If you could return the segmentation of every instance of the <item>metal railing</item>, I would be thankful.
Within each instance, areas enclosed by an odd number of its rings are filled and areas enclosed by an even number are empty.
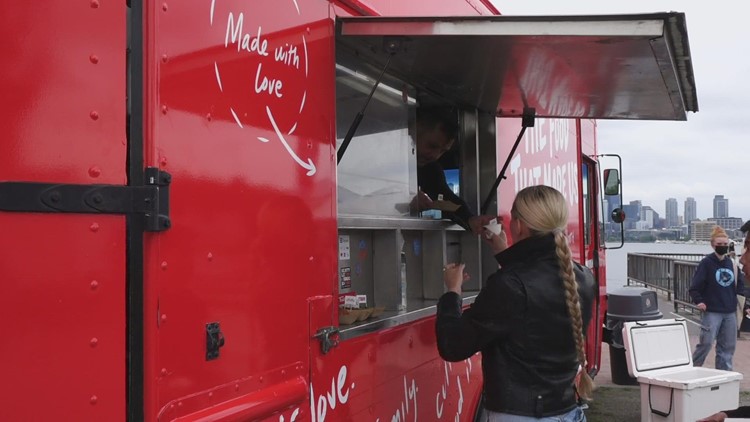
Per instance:
[[[688,291],[694,274],[699,263],[695,261],[690,262],[682,261],[673,261],[674,297],[674,306],[675,312],[677,311],[679,306],[683,306],[684,308],[694,310],[698,308],[693,304]]]
[[[627,284],[635,283],[664,291],[667,295],[668,300],[673,301],[676,312],[679,306],[692,310],[697,308],[692,304],[688,291],[693,275],[699,262],[705,255],[701,254],[664,254],[642,253],[627,253]]]

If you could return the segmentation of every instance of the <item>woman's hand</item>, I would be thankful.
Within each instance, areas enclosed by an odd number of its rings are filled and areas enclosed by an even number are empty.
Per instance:
[[[444,267],[444,282],[448,291],[454,292],[460,295],[462,291],[461,287],[463,283],[469,279],[468,274],[464,272],[465,264],[461,263],[460,264],[450,263]]]
[[[506,232],[503,230],[497,235],[490,231],[486,229],[484,231],[486,241],[490,246],[492,250],[495,255],[503,251],[508,248],[508,244]]]

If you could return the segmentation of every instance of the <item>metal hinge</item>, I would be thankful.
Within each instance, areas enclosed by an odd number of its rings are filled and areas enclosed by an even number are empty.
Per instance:
[[[338,336],[339,332],[337,327],[330,326],[319,329],[317,333],[313,336],[321,342],[321,348],[322,354],[326,354],[334,347],[338,346],[339,342]]]
[[[146,231],[163,231],[171,228],[171,221],[169,217],[169,187],[172,175],[157,168],[147,168],[145,174],[145,186],[63,184],[28,182],[0,182],[0,211],[52,213],[87,213],[110,214],[142,214],[145,218]]]

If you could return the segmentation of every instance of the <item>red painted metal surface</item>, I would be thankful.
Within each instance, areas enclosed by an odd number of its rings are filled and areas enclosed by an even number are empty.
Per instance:
[[[172,173],[172,228],[168,232],[147,236],[146,321],[146,347],[159,353],[147,354],[146,378],[158,381],[146,384],[146,417],[191,418],[210,406],[233,408],[245,398],[280,390],[305,373],[313,396],[271,419],[323,420],[326,407],[338,416],[359,414],[360,408],[389,417],[401,407],[400,397],[391,393],[408,378],[421,386],[420,409],[432,406],[446,371],[434,348],[434,318],[344,342],[328,355],[321,356],[319,341],[310,338],[316,330],[333,323],[332,295],[336,279],[335,171],[333,159],[334,120],[333,75],[334,56],[333,23],[321,2],[288,1],[272,9],[259,9],[240,1],[206,2],[206,9],[171,4],[166,10],[158,4],[149,11],[153,20],[147,68],[159,70],[149,74],[147,95],[151,110],[148,118],[147,161]],[[323,404],[315,389],[329,390],[329,380],[338,380],[341,367],[347,367],[356,389],[352,389],[352,406],[333,405],[327,393]],[[205,361],[205,323],[219,322],[226,341],[218,360]],[[478,399],[478,359],[475,359],[460,410],[469,415]],[[441,414],[458,413],[458,398],[451,395],[440,408]],[[412,350],[413,362],[391,363],[406,350]],[[366,349],[377,354],[376,365],[364,358]]]
[[[146,420],[265,420],[273,422],[343,420],[473,420],[481,389],[480,355],[454,365],[443,362],[435,351],[434,316],[343,341],[326,355],[314,335],[321,327],[336,326],[337,254],[335,143],[335,71],[334,12],[389,14],[471,14],[494,12],[483,0],[440,2],[428,9],[415,3],[383,0],[354,1],[280,0],[271,7],[240,0],[204,0],[200,2],[148,3],[145,28],[145,164],[171,172],[171,230],[145,234],[144,396]],[[0,349],[7,404],[0,411],[1,420],[48,420],[63,414],[74,420],[125,420],[125,307],[125,229],[123,216],[0,214],[0,264],[4,293],[0,308],[13,327],[13,345]],[[0,90],[8,95],[0,121],[8,133],[0,160],[0,180],[125,184],[125,6],[93,1],[75,5],[59,0],[33,12],[16,5],[0,5],[0,33],[15,41],[0,46],[0,54],[14,64],[1,69]],[[575,126],[540,120],[522,145],[523,161],[500,187],[499,202],[505,214],[516,189],[530,183],[519,171],[540,167],[565,193],[577,211],[579,164]],[[206,324],[218,322],[226,342],[216,360],[206,360]],[[503,159],[517,133],[516,120],[499,120],[499,159]],[[580,212],[572,212],[570,231],[580,233]]]
[[[534,126],[527,129],[506,171],[507,180],[501,181],[498,192],[498,201],[500,213],[506,224],[510,219],[510,210],[515,193],[528,186],[542,184],[554,187],[564,195],[569,205],[569,219],[568,230],[573,258],[580,261],[583,257],[581,252],[582,238],[579,185],[580,171],[580,158],[578,154],[577,140],[578,136],[576,122],[572,120],[537,119]],[[498,144],[497,148],[498,168],[502,167],[521,129],[520,119],[497,119]]]
[[[123,420],[125,411],[125,226],[123,217],[62,214],[0,213],[0,278],[2,285],[0,312],[7,331],[0,352],[2,404],[0,414],[1,420]],[[56,0],[35,8],[19,2],[0,3],[0,34],[5,41],[0,47],[3,65],[0,69],[0,90],[4,97],[0,107],[0,125],[3,129],[0,163],[0,181],[32,181],[56,183],[98,183],[121,184],[125,183],[125,7],[115,2],[75,2]]]
[[[318,346],[310,334],[308,297],[332,295],[336,271],[336,221],[334,144],[334,74],[333,25],[325,2],[284,0],[270,7],[244,1],[205,0],[199,8],[193,3],[152,3],[147,66],[150,71],[147,92],[148,104],[147,163],[169,171],[173,176],[171,204],[173,227],[167,232],[147,237],[146,269],[146,334],[148,349],[146,379],[156,380],[146,385],[147,419],[163,415],[165,420],[197,413],[203,408],[243,397],[270,397],[300,379],[309,380],[310,346]],[[205,360],[205,325],[218,321],[226,342],[217,360]],[[269,414],[290,407],[284,400],[277,409],[265,408]]]
[[[479,355],[458,363],[446,363],[436,355],[434,321],[433,317],[364,336],[344,341],[325,356],[314,353],[311,389],[310,411],[313,415],[309,420],[320,422],[327,420],[386,421],[398,420],[405,421],[425,420],[430,421],[449,420],[472,421],[475,413],[481,389],[481,360]]]
[[[590,242],[584,246],[585,261],[592,269],[599,284],[598,295],[598,304],[593,314],[593,318],[587,334],[588,341],[586,350],[590,368],[595,366],[595,371],[599,371],[601,360],[602,329],[606,315],[606,251],[603,245],[604,240],[602,236],[600,222],[607,218],[603,213],[601,206],[600,178],[602,170],[598,165],[596,157],[598,153],[596,131],[596,120],[580,119],[578,123],[579,140],[581,160],[588,165],[589,173],[588,181],[589,185],[589,195],[591,199],[591,206],[589,224],[589,229],[592,234]],[[586,212],[581,202],[581,213]],[[593,262],[598,262],[598,267],[593,267]]]

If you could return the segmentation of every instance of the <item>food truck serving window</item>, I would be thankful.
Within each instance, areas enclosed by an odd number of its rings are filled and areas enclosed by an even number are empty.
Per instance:
[[[434,306],[443,291],[441,267],[448,262],[464,262],[472,280],[465,286],[465,302],[471,302],[487,272],[497,268],[491,255],[482,250],[481,240],[437,212],[415,211],[413,201],[420,189],[417,143],[423,107],[453,109],[458,142],[442,163],[445,175],[475,214],[497,175],[497,162],[506,157],[481,157],[499,140],[495,139],[495,117],[520,117],[526,109],[536,109],[536,117],[563,118],[686,120],[687,111],[698,111],[684,16],[678,12],[645,15],[551,17],[349,18],[337,18],[336,47],[336,95],[337,107],[339,267],[339,320],[343,339],[434,314]]]
[[[366,65],[341,51],[338,56],[336,71],[337,145],[339,150],[363,106],[367,104],[364,114],[337,168],[339,232],[339,319],[345,338],[418,318],[429,312],[442,292],[441,269],[447,259],[459,260],[465,235],[462,227],[456,225],[436,210],[418,210],[414,202],[419,190],[417,147],[418,132],[423,125],[417,124],[418,104],[415,90],[406,82],[388,75],[387,80],[378,82]],[[453,192],[460,191],[459,170],[462,158],[458,150],[453,149],[443,155],[451,161],[444,164],[446,179],[450,176]],[[458,111],[449,107],[442,107],[448,117],[458,126]]]
[[[414,126],[415,100],[388,85],[379,84],[366,110],[366,116],[358,127],[356,134],[346,152],[346,157],[338,167],[338,205],[340,214],[349,214],[383,216],[409,216],[409,203],[417,191],[417,179],[414,143],[410,136],[410,127]],[[375,80],[339,64],[336,71],[337,108],[337,144],[339,148],[350,125],[366,102]]]

